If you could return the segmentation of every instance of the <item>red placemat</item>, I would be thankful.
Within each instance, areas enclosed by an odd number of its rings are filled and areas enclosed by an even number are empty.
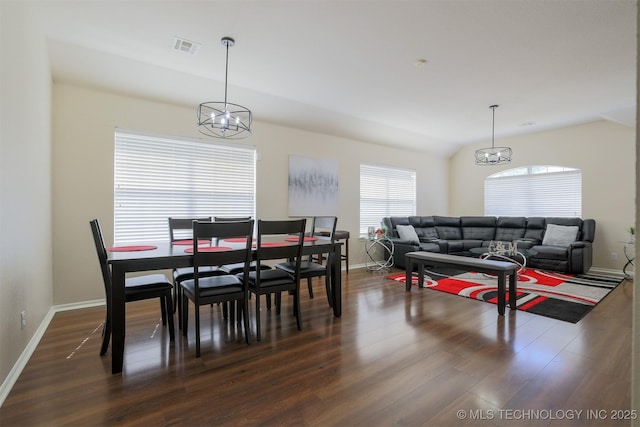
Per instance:
[[[229,242],[236,242],[241,243],[246,242],[246,238],[241,238],[242,237],[238,238],[229,238],[224,240],[224,241]],[[254,237],[253,241],[257,240]]]
[[[305,242],[317,241],[319,239],[315,237],[304,237],[303,240]],[[283,239],[288,242],[297,242],[299,238],[295,237],[290,237]]]
[[[118,252],[137,251],[141,251],[152,250],[157,249],[157,246],[149,245],[132,245],[130,246],[121,246],[111,247],[107,249],[108,251],[113,252]]]
[[[231,247],[221,246],[208,246],[204,247],[199,247],[198,250],[200,252],[212,252],[225,251],[232,250],[232,248]],[[193,253],[195,249],[191,248],[186,248],[185,251],[187,253]]]
[[[172,242],[173,245],[193,245],[193,240],[191,239],[189,240],[177,240]],[[198,243],[198,245],[208,244],[211,242],[208,240],[199,240]]]

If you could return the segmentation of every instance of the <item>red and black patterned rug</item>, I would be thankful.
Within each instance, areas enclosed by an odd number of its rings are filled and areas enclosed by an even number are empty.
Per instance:
[[[592,274],[572,275],[534,269],[526,269],[518,275],[517,290],[517,309],[544,316],[569,322],[576,323],[595,307],[608,294],[620,284],[624,279],[620,277]],[[448,274],[436,272],[428,276],[426,272],[424,286],[432,289],[486,302],[497,304],[497,279],[493,276],[470,272],[449,272]],[[392,280],[405,283],[405,272],[387,277]],[[417,286],[417,274],[414,273],[412,283]],[[507,302],[509,297],[507,291]]]

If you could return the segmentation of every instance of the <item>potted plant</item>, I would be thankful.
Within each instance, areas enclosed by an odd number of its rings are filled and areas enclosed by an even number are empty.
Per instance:
[[[630,235],[630,242],[635,242],[635,228],[634,226],[630,226],[628,230]]]

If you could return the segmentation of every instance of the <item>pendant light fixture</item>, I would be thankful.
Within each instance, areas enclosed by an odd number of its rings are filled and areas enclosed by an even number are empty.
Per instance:
[[[252,114],[250,110],[240,105],[227,102],[228,55],[230,49],[235,43],[234,39],[229,37],[223,37],[221,40],[222,45],[226,47],[226,62],[225,73],[224,102],[206,102],[199,105],[197,113],[198,117],[198,131],[205,135],[218,138],[229,139],[241,139],[250,136],[251,130]]]
[[[492,130],[492,146],[489,148],[482,148],[475,151],[475,163],[482,166],[503,164],[511,162],[512,150],[508,147],[494,147],[495,131],[495,110],[499,105],[493,105],[488,108],[491,108],[493,113]]]

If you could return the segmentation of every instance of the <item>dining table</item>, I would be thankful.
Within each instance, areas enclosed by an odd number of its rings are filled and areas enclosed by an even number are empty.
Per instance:
[[[193,267],[193,252],[188,250],[188,246],[173,244],[167,240],[160,242],[147,242],[127,248],[108,251],[108,263],[111,267],[112,279],[112,285],[110,291],[110,300],[112,328],[112,374],[121,373],[123,368],[125,333],[125,279],[128,273],[189,267]],[[303,256],[321,254],[327,254],[327,269],[330,282],[333,313],[335,317],[340,317],[342,302],[341,290],[342,286],[341,279],[341,242],[320,238],[316,240],[305,239],[302,251]]]

